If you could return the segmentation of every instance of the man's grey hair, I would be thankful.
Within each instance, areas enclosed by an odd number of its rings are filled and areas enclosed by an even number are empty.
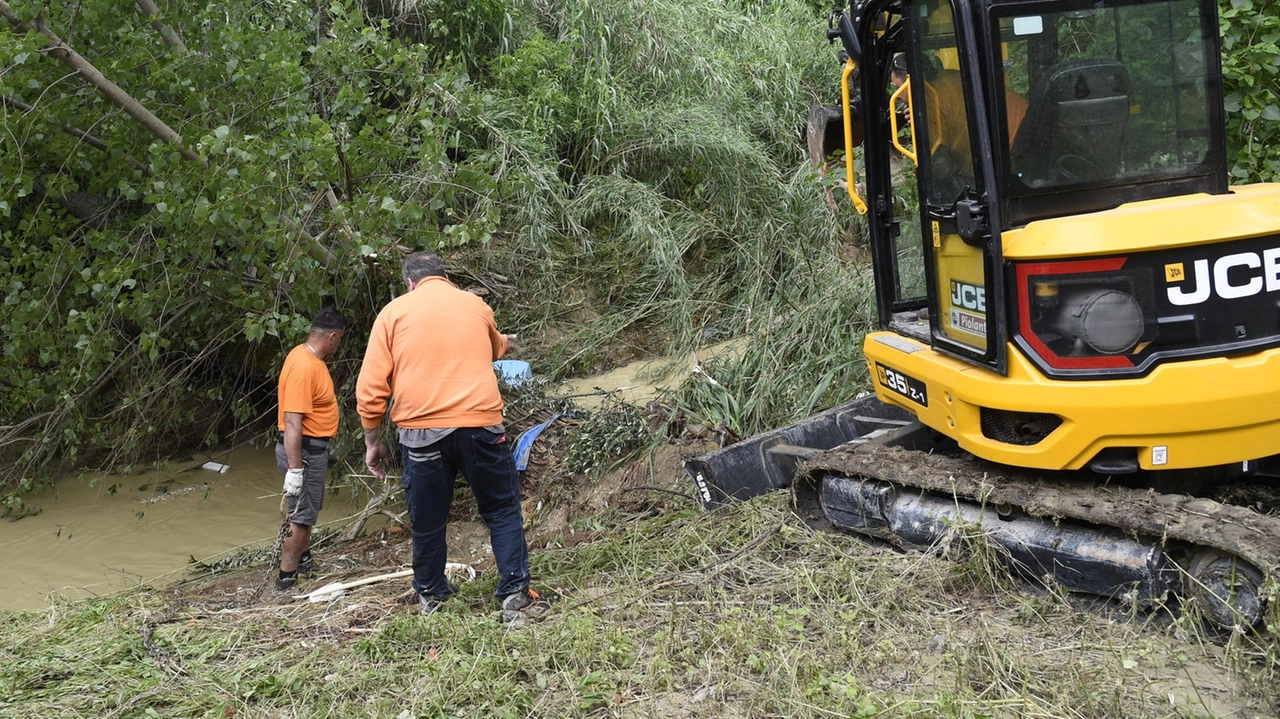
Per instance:
[[[427,277],[437,276],[442,277],[447,277],[443,262],[436,254],[425,251],[410,253],[404,260],[402,273],[406,281],[418,282]]]

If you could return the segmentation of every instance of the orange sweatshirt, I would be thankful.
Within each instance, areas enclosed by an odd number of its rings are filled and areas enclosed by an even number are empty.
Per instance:
[[[390,398],[395,398],[390,416],[398,427],[409,428],[484,427],[502,423],[503,404],[492,362],[504,356],[508,344],[496,327],[493,312],[481,298],[459,289],[443,277],[430,277],[384,307],[375,320],[356,387],[357,407],[364,429],[376,429],[381,425]]]

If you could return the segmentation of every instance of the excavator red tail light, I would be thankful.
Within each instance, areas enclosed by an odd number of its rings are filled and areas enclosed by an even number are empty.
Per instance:
[[[1126,267],[1127,257],[1088,260],[1018,263],[1014,265],[1018,323],[1016,337],[1018,344],[1050,375],[1093,375],[1134,369],[1136,365],[1133,357],[1155,338],[1158,328],[1150,269],[1142,267]]]

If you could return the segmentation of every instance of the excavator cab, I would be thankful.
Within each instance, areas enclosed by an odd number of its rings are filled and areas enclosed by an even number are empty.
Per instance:
[[[842,44],[842,122],[847,187],[868,228],[880,326],[862,344],[874,394],[685,462],[705,509],[790,486],[796,511],[807,519],[917,547],[951,541],[956,523],[978,523],[1021,573],[1080,591],[1158,603],[1169,594],[1192,597],[1212,623],[1227,627],[1258,624],[1280,575],[1280,517],[1234,498],[1280,493],[1280,184],[1229,186],[1216,0],[864,0],[834,17],[827,38]],[[906,78],[892,76],[900,57],[905,59]]]
[[[938,351],[1006,372],[1006,344],[1011,338],[1003,298],[1003,238],[1032,222],[1111,209],[1136,200],[1227,192],[1217,33],[1212,3],[1195,0],[1150,3],[1114,2],[1073,6],[1058,2],[1035,5],[930,1],[915,3],[869,3],[857,11],[895,18],[888,32],[869,34],[860,56],[864,120],[878,128],[864,133],[870,208],[893,207],[894,184],[887,175],[898,129],[887,122],[884,78],[889,58],[899,51],[907,58],[915,140],[920,221],[925,259],[918,268],[901,266],[899,221],[881,211],[868,213],[872,245],[884,258],[876,265],[882,324],[909,335],[923,337],[922,316],[932,317],[926,338]],[[1107,355],[1133,349],[1152,328],[1120,320],[1115,337],[1090,334]],[[910,272],[924,272],[925,293],[909,297],[902,289]]]
[[[878,398],[907,410],[978,457],[1014,466],[1056,470],[1091,467],[1105,474],[1243,463],[1276,454],[1280,447],[1280,250],[1277,187],[1228,188],[1216,7],[1213,0],[1189,0],[1013,3],[996,0],[872,0],[859,4],[834,31],[859,71],[867,214],[882,331],[867,337],[865,351]],[[918,222],[902,217],[902,182],[894,183],[895,153],[912,159]],[[906,55],[909,90],[893,90],[888,76],[897,53]],[[902,129],[891,110],[899,92],[911,106],[911,127]]]

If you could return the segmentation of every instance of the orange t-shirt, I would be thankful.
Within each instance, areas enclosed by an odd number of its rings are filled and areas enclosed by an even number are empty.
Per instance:
[[[303,343],[294,348],[287,356],[281,371],[278,388],[278,428],[282,433],[285,429],[284,412],[302,413],[302,433],[306,436],[321,438],[331,438],[337,434],[339,423],[339,412],[333,383],[326,364],[315,356]]]

